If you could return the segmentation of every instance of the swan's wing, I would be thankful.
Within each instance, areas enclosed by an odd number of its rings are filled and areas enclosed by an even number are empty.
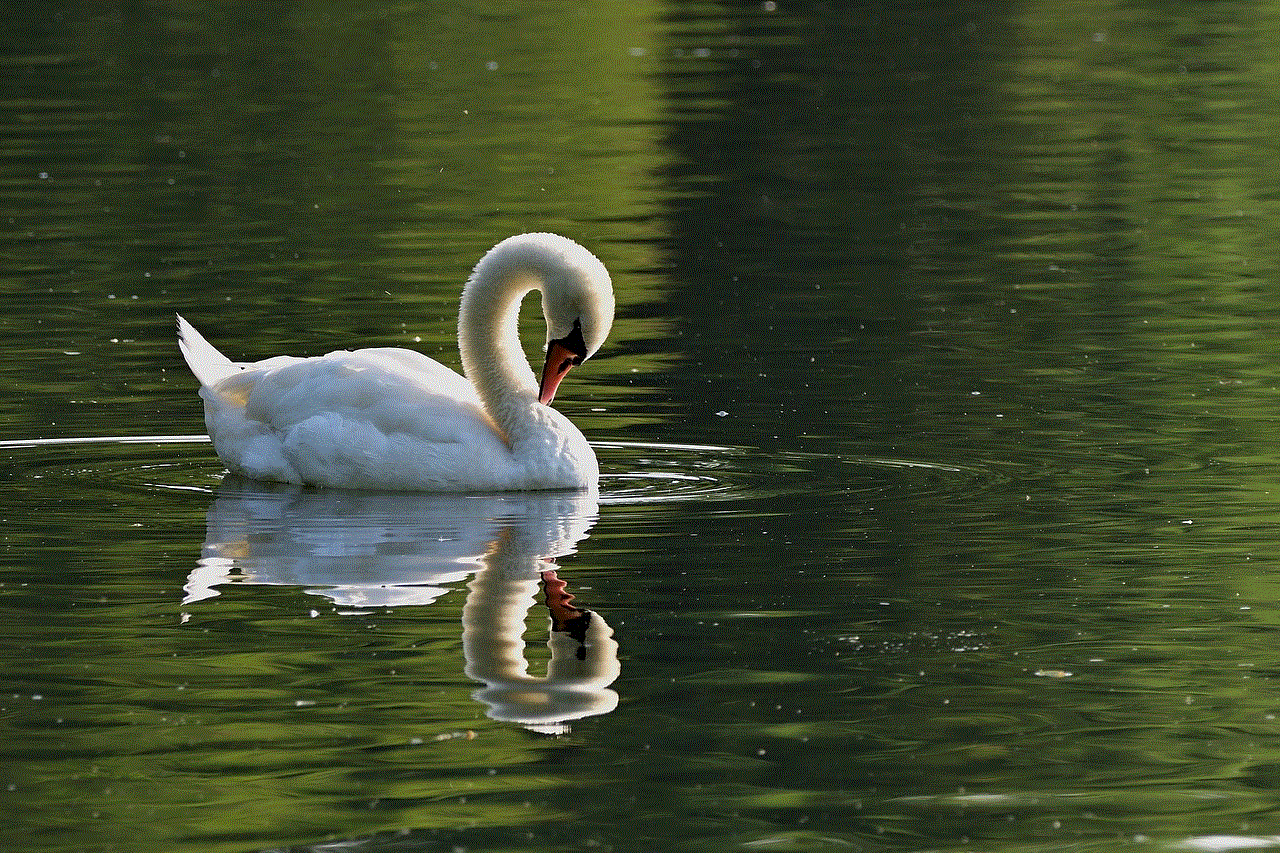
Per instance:
[[[422,354],[410,350],[386,348],[334,352],[321,357],[303,358],[279,357],[252,364],[214,384],[209,394],[223,405],[243,409],[244,417],[268,426],[281,435],[297,425],[322,415],[362,423],[386,435],[403,434],[428,442],[474,442],[477,430],[497,435],[471,384],[458,374]]]
[[[484,411],[473,387],[461,376],[417,352],[394,349],[370,349],[309,358],[280,357],[252,364],[202,390],[208,428],[219,456],[234,471],[259,479],[359,488],[443,491],[509,488],[520,474],[504,436]]]

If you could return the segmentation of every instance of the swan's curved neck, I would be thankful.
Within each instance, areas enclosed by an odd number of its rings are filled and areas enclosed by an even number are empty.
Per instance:
[[[475,387],[487,411],[504,431],[509,432],[526,419],[519,416],[536,404],[538,390],[536,379],[522,349],[518,333],[518,317],[521,301],[530,291],[542,289],[542,279],[538,272],[526,266],[502,262],[502,258],[488,258],[476,268],[463,291],[460,309],[458,337],[464,373]]]

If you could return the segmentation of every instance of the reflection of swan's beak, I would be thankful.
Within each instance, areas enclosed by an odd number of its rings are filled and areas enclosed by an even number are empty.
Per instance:
[[[575,614],[580,611],[569,603],[574,600],[575,596],[567,590],[567,583],[559,578],[556,569],[545,569],[540,574],[545,586],[547,605],[555,618],[559,614]],[[543,560],[544,563],[553,564],[551,560]]]
[[[591,618],[591,611],[576,607],[572,603],[575,596],[567,591],[567,583],[559,578],[555,570],[546,570],[541,573],[546,596],[546,605],[551,616],[553,632],[566,633],[582,644],[586,642],[587,629]],[[585,650],[580,649],[578,655],[579,659],[585,659]]]
[[[546,359],[541,378],[538,401],[546,406],[551,403],[560,382],[573,366],[581,361],[582,357],[569,348],[560,340],[550,341],[548,346]]]

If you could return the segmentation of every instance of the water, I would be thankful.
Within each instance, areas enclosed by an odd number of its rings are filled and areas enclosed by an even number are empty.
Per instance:
[[[1081,1],[1063,4],[892,6],[793,3],[383,4],[363,8],[147,5],[122,11],[11,3],[1,49],[0,380],[0,848],[34,851],[519,850],[1241,850],[1280,846],[1277,612],[1277,257],[1275,14],[1243,2],[1163,5]],[[500,237],[535,228],[566,232],[598,253],[614,273],[620,314],[607,347],[565,383],[556,402],[595,443],[604,473],[598,502],[562,495],[436,497],[295,490],[228,479],[204,438],[199,402],[172,340],[178,310],[235,358],[366,344],[413,346],[455,367],[455,300],[470,264]],[[530,304],[527,346],[542,343]]]

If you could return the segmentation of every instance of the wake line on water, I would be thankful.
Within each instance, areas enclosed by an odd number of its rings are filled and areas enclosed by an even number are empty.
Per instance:
[[[210,443],[209,435],[161,435],[157,436],[102,436],[55,438],[14,439],[0,440],[0,449],[27,448],[62,445],[115,444],[169,444],[192,443]]]

